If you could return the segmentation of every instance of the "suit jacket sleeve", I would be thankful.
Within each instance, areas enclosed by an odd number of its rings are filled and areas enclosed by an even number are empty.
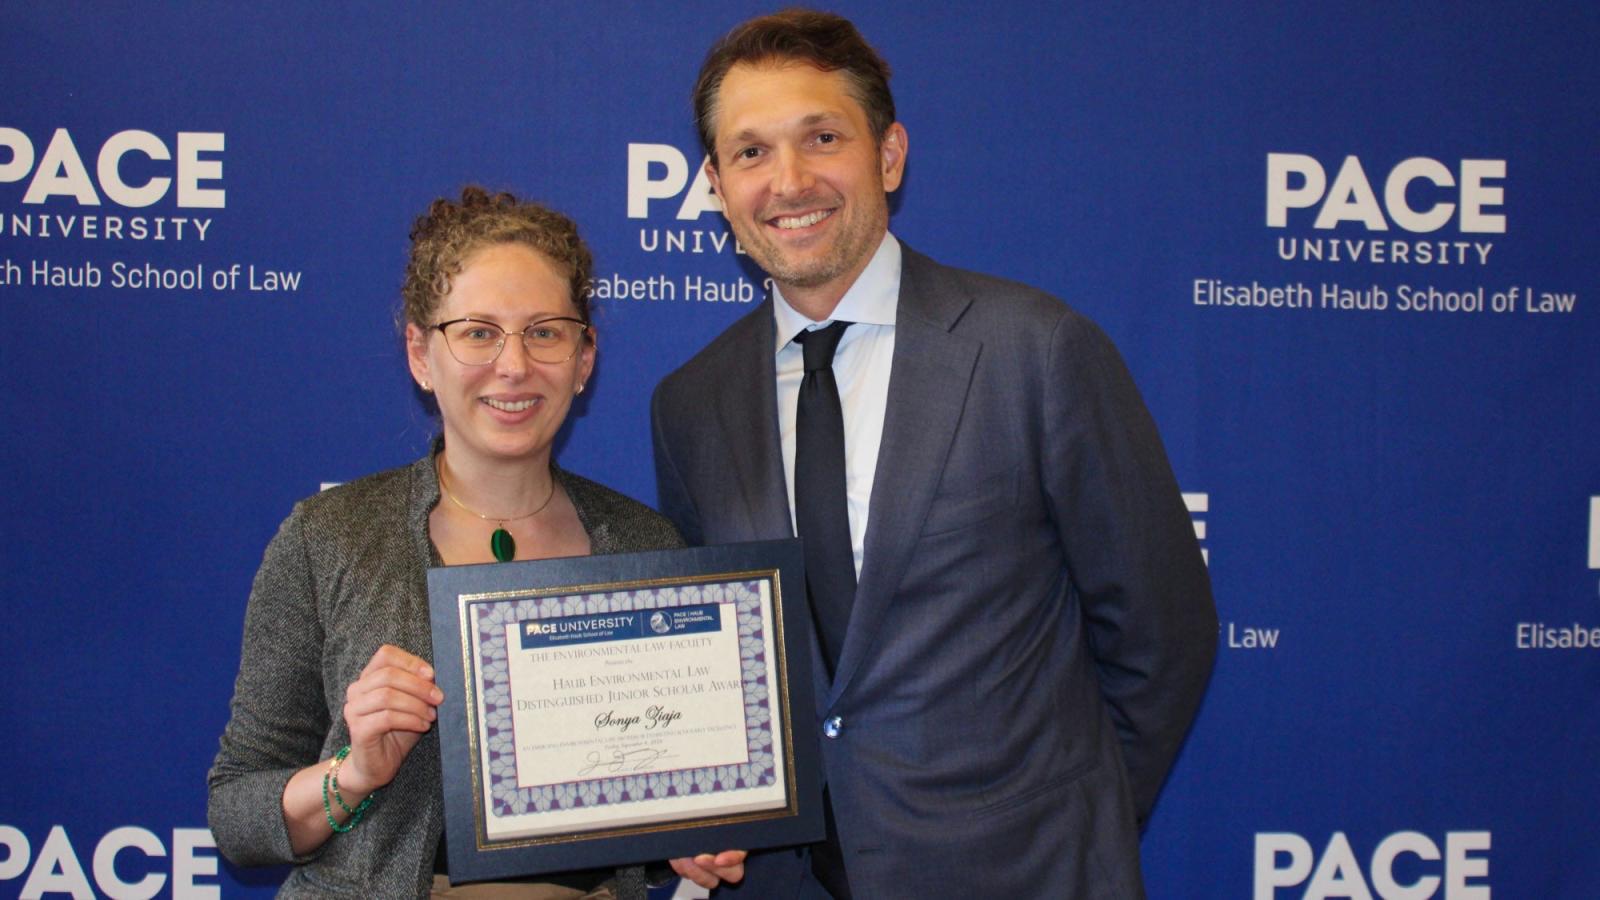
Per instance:
[[[1145,822],[1197,710],[1216,654],[1217,620],[1208,577],[1188,515],[1155,426],[1119,354],[1104,333],[1086,318],[1069,314],[1059,321],[1051,341],[1045,404],[1045,491],[1083,611],[1102,693],[1119,736],[1141,826]]]

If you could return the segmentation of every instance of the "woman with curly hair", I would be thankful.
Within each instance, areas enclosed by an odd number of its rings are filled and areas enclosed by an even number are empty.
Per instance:
[[[239,865],[294,864],[278,896],[607,898],[645,895],[639,868],[571,873],[528,883],[450,887],[442,863],[443,816],[437,734],[432,728],[443,694],[434,681],[425,572],[431,566],[635,551],[682,546],[674,526],[647,507],[555,465],[551,444],[594,369],[596,348],[586,293],[592,258],[569,218],[535,204],[469,186],[458,201],[438,199],[415,224],[403,292],[404,341],[412,376],[437,407],[442,432],[426,458],[301,500],[267,548],[250,597],[231,716],[209,779],[209,821],[222,854]]]

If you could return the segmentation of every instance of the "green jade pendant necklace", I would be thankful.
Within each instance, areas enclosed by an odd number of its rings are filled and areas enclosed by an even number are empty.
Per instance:
[[[509,522],[530,518],[539,514],[553,501],[556,486],[553,471],[551,475],[550,492],[544,501],[535,509],[528,513],[512,517],[492,517],[477,512],[465,506],[450,492],[445,482],[441,468],[436,464],[436,474],[442,493],[458,508],[485,521],[492,521],[498,524],[490,538],[490,549],[495,559],[500,562],[507,562],[515,559],[516,547],[514,539],[505,526]]]

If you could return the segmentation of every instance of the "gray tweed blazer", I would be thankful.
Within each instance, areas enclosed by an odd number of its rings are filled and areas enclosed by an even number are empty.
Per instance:
[[[209,776],[208,820],[221,854],[239,866],[295,863],[278,896],[427,897],[443,823],[438,732],[426,734],[353,832],[335,836],[308,855],[294,856],[280,809],[285,782],[299,769],[328,757],[349,740],[342,714],[345,692],[380,645],[387,643],[432,660],[425,571],[439,562],[428,536],[428,515],[441,498],[431,456],[337,487],[299,502],[266,549],[246,610],[241,662],[228,722]],[[651,509],[597,483],[557,469],[557,478],[575,505],[595,555],[677,547],[684,543],[672,524]],[[618,897],[644,897],[643,873],[636,867],[618,871]]]

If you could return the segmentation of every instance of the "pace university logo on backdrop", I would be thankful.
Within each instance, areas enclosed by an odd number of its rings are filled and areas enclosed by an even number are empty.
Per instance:
[[[1202,555],[1208,566],[1210,561],[1209,554],[1209,549],[1205,544],[1207,536],[1207,527],[1206,520],[1200,516],[1209,512],[1209,494],[1184,492],[1182,496],[1184,503],[1192,518],[1196,539],[1201,545]]]
[[[46,136],[0,125],[0,249],[0,287],[73,290],[75,298],[93,299],[86,291],[129,290],[226,293],[293,292],[301,290],[303,272],[275,265],[227,258],[217,210],[226,210],[228,198],[224,180],[227,139],[224,132],[194,130],[165,135],[138,129],[121,130],[103,139],[59,126]]]
[[[1600,584],[1596,584],[1594,591],[1580,607],[1589,610],[1594,617],[1581,620],[1576,616],[1555,621],[1518,621],[1515,625],[1515,645],[1518,650],[1600,651],[1600,615],[1595,615],[1597,594],[1600,594]],[[1586,557],[1586,574],[1600,570],[1600,496],[1589,496],[1588,503]]]
[[[21,203],[0,214],[0,233],[9,238],[158,241],[206,240],[213,221],[210,216],[129,214],[123,211],[149,208],[173,194],[178,210],[220,209],[226,206],[222,158],[226,142],[224,132],[180,131],[170,141],[147,130],[122,130],[105,139],[91,156],[96,168],[92,176],[76,141],[68,128],[55,128],[39,153],[35,139],[17,128],[0,127],[0,151],[10,158],[0,164],[0,185],[24,185],[20,199],[0,193],[6,203]],[[62,199],[73,201],[64,212]]]
[[[138,825],[117,826],[93,841],[93,855],[85,857],[91,843],[79,829],[76,847],[63,825],[53,825],[36,848],[23,829],[0,823],[0,882],[23,879],[15,896],[35,898],[45,896],[95,897],[94,886],[104,895],[115,898],[151,898],[165,890],[176,900],[214,900],[222,895],[217,882],[219,864],[214,840],[208,828],[172,828],[170,850],[159,834]],[[146,858],[143,863],[131,861],[138,855]],[[87,870],[83,864],[86,857],[92,863]],[[143,873],[136,877],[124,873],[131,871]]]
[[[1330,185],[1324,163],[1306,154],[1273,152],[1266,156],[1266,225],[1282,233],[1276,240],[1278,258],[1286,260],[1386,263],[1405,265],[1487,265],[1495,245],[1489,237],[1506,233],[1505,198],[1506,161],[1502,159],[1463,159],[1450,164],[1427,157],[1412,157],[1396,163],[1381,180],[1381,201],[1361,159],[1349,154],[1340,163]],[[1345,223],[1359,227],[1332,233]]]
[[[1334,832],[1319,855],[1307,837],[1289,832],[1267,832],[1255,834],[1253,900],[1277,900],[1280,888],[1305,888],[1280,895],[1285,898],[1321,897],[1377,898],[1381,900],[1487,900],[1491,897],[1489,852],[1493,843],[1490,831],[1452,831],[1444,835],[1442,843],[1419,831],[1399,831],[1378,841],[1368,860],[1359,859],[1345,831]]]
[[[1221,642],[1224,648],[1230,650],[1260,650],[1271,651],[1279,648],[1282,635],[1282,627],[1268,627],[1262,622],[1253,618],[1247,622],[1227,618],[1219,622]],[[1182,496],[1186,507],[1191,516],[1196,537],[1200,543],[1202,555],[1208,567],[1211,561],[1208,543],[1211,499],[1208,492],[1184,492]]]
[[[1466,316],[1509,320],[1512,316],[1573,314],[1579,298],[1569,285],[1539,283],[1521,273],[1495,272],[1497,242],[1508,234],[1507,198],[1513,169],[1507,159],[1363,153],[1324,159],[1294,151],[1271,151],[1262,156],[1265,254],[1253,272],[1211,273],[1192,279],[1186,302],[1216,315],[1218,310],[1246,310],[1275,315],[1381,315]]]
[[[1600,570],[1600,496],[1592,496],[1590,500],[1588,559],[1588,565],[1591,570]]]
[[[702,217],[709,212],[722,213],[720,199],[713,193],[704,169],[705,158],[696,156],[691,169],[691,157],[671,145],[652,143],[629,143],[628,149],[627,194],[629,219],[650,221],[639,228],[639,249],[645,252],[709,253],[742,252],[721,220],[714,218],[702,224]]]
[[[637,230],[637,242],[628,252],[641,254],[617,270],[596,273],[590,285],[590,297],[599,300],[659,302],[690,304],[748,304],[761,300],[771,287],[769,278],[758,284],[716,261],[745,253],[725,223],[719,198],[712,192],[701,153],[688,154],[667,143],[629,142],[627,150],[626,175],[626,213],[630,231]]]

